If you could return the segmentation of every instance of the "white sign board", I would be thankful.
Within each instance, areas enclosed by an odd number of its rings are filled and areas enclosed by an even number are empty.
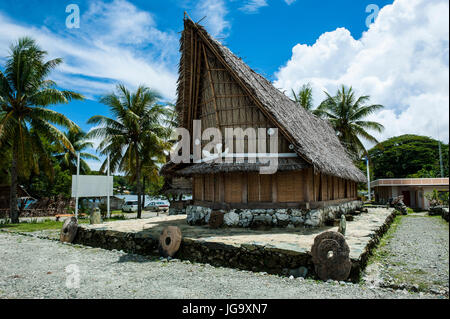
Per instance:
[[[84,175],[72,175],[72,197],[94,197],[113,196],[113,176]]]

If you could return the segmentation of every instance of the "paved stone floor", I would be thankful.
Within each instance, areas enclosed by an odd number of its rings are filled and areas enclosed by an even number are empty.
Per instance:
[[[308,298],[365,298],[369,299],[380,298],[444,298],[436,295],[410,292],[406,290],[395,290],[350,283],[324,282],[301,278],[295,279],[262,273],[256,273],[229,268],[213,267],[207,264],[193,264],[187,261],[174,260],[168,261],[120,252],[62,243],[56,241],[37,238],[10,233],[0,232],[0,299],[19,298],[191,298],[244,298],[293,298],[297,299]]]
[[[448,295],[449,287],[449,224],[439,216],[428,216],[424,213],[417,213],[397,217],[389,230],[382,239],[370,260],[363,277],[366,282],[375,286],[399,288]]]
[[[306,228],[302,227],[289,229],[290,228],[273,228],[269,230],[255,230],[239,228],[230,228],[210,229],[209,226],[191,226],[186,223],[186,215],[176,215],[174,216],[164,216],[147,219],[136,220],[116,221],[102,224],[92,225],[81,225],[81,227],[90,229],[91,228],[107,231],[137,233],[141,236],[147,236],[155,238],[159,238],[159,234],[164,227],[171,225],[177,226],[181,229],[183,236],[183,240],[189,240],[215,242],[234,246],[247,245],[261,245],[266,247],[270,245],[280,250],[303,252],[309,252],[316,235],[328,230],[337,231],[337,227]],[[393,209],[377,208],[370,208],[368,213],[364,213],[355,217],[353,221],[347,222],[346,240],[350,248],[350,257],[353,259],[358,259],[373,236],[376,229],[383,225],[387,217],[392,214]]]

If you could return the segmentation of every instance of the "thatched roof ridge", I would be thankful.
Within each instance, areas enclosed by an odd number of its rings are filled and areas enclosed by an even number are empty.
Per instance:
[[[181,169],[176,172],[181,175],[204,174],[218,173],[241,172],[259,172],[261,167],[266,167],[269,165],[266,163],[261,163],[258,158],[255,163],[249,163],[247,158],[242,162],[225,163],[206,162],[198,164],[194,164]],[[306,163],[303,159],[299,158],[279,158],[278,161],[277,171],[288,171],[301,170],[305,168],[311,167],[309,163]]]
[[[203,27],[189,20],[185,20],[185,29],[182,36],[180,49],[182,54],[180,62],[180,76],[178,84],[178,94],[177,109],[183,115],[185,103],[184,99],[185,89],[188,83],[189,73],[187,64],[185,43],[190,43],[183,38],[190,34],[197,32],[207,47],[223,61],[224,65],[243,87],[253,98],[260,108],[279,129],[284,136],[293,144],[296,152],[320,171],[327,174],[361,182],[367,181],[364,174],[355,166],[346,152],[328,121],[318,118],[310,112],[300,107],[288,97],[277,89],[267,80],[262,76],[254,71],[226,47],[209,35]],[[185,115],[182,122],[186,121]]]

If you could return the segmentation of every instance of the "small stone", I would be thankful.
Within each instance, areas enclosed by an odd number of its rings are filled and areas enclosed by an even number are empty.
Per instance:
[[[90,224],[101,224],[102,222],[101,214],[100,209],[96,207],[97,208],[94,208],[90,215]]]
[[[289,275],[289,279],[292,279],[290,280],[294,279],[294,276],[291,275],[290,277]]]
[[[239,223],[239,214],[233,212],[229,212],[224,215],[224,221],[225,225],[230,226],[237,226]]]
[[[343,235],[345,235],[346,231],[346,218],[344,214],[342,214],[340,220],[338,231],[340,233]]]

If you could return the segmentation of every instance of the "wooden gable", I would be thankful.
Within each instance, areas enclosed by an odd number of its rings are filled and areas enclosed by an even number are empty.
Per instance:
[[[220,128],[223,139],[221,143],[225,143],[225,128],[232,128],[267,128],[273,128],[277,127],[259,108],[248,93],[243,89],[226,67],[219,60],[194,30],[188,28],[190,37],[189,47],[194,51],[184,53],[185,57],[189,56],[191,61],[184,66],[191,65],[188,74],[195,76],[190,76],[189,84],[184,91],[189,93],[184,98],[189,102],[184,105],[183,122],[186,128],[192,133],[192,120],[201,120],[202,131],[209,127]],[[279,130],[278,135],[278,152],[282,153],[293,152],[289,147],[289,143]],[[266,133],[267,142],[266,147],[266,152],[270,151],[269,137]],[[249,152],[247,144],[243,152]],[[209,141],[202,141],[203,146]]]

